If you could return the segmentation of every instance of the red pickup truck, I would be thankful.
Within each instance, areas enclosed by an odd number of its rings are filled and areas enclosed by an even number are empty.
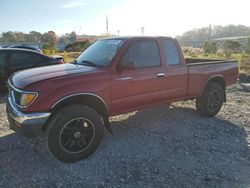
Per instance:
[[[105,128],[112,133],[109,121],[110,116],[137,110],[154,105],[182,100],[189,100],[196,99],[196,109],[202,116],[213,117],[219,112],[226,99],[225,87],[237,82],[238,74],[237,61],[230,61],[210,59],[184,59],[179,43],[175,39],[164,37],[119,37],[98,40],[87,49],[71,64],[66,64],[27,70],[14,74],[9,80],[9,94],[7,104],[7,114],[12,129],[27,136],[34,136],[45,135],[46,142],[51,153],[58,159],[65,162],[73,162],[87,157],[96,150],[102,139]]]

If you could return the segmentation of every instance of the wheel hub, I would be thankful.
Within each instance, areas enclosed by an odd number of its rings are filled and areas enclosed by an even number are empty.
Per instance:
[[[74,135],[75,140],[76,139],[80,139],[81,137],[81,132],[77,131],[79,132],[75,132]]]
[[[213,111],[219,110],[217,109],[220,108],[220,97],[219,93],[216,92],[214,93],[210,96],[209,103],[209,108]]]

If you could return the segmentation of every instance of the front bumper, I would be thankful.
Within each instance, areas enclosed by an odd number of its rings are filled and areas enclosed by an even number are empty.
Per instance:
[[[7,102],[6,108],[9,122],[10,128],[15,131],[18,132],[23,135],[29,137],[35,137],[41,135],[43,126],[46,122],[51,114],[51,113],[44,112],[46,113],[24,113],[19,110],[16,106],[12,100],[12,99],[9,95]]]

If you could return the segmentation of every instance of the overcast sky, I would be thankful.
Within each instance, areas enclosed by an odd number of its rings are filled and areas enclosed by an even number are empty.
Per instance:
[[[78,34],[90,34],[99,35],[105,33],[105,23],[106,15],[108,15],[109,25],[109,31],[113,34],[117,34],[117,30],[120,30],[120,35],[141,35],[141,27],[145,28],[144,35],[155,35],[174,36],[179,35],[190,29],[208,26],[209,24],[216,25],[240,24],[250,26],[250,13],[249,9],[250,5],[250,0],[158,0],[5,0],[0,0],[0,32],[15,31],[29,32],[33,30],[41,32],[52,30],[59,34],[63,34],[74,30]]]

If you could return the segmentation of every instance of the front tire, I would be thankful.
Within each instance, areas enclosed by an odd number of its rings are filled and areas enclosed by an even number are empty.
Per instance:
[[[104,130],[103,123],[100,117],[97,112],[87,106],[75,104],[65,107],[57,113],[55,115],[49,123],[47,131],[47,144],[48,148],[52,155],[61,161],[66,162],[75,162],[86,158],[94,152],[98,147],[103,137]]]
[[[224,98],[224,92],[221,86],[217,84],[213,83],[210,83],[205,89],[201,97],[197,98],[196,101],[196,108],[199,113],[203,116],[208,117],[212,117],[216,115],[220,110],[223,104]]]

